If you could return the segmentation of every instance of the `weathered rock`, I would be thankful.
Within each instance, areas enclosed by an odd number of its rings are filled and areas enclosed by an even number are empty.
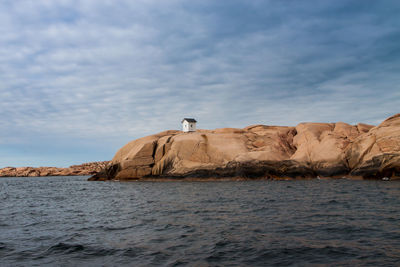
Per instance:
[[[361,134],[359,131],[357,126],[352,126],[341,122],[328,124],[322,123],[302,123],[296,126],[297,135],[294,138],[294,142],[293,143],[297,148],[296,152],[291,156],[291,159],[304,163],[311,167],[318,175],[325,176],[334,176],[347,174],[349,170],[346,160],[345,150],[353,140]],[[365,124],[363,128],[367,128]]]
[[[351,173],[351,175],[357,176],[361,176],[365,178],[399,177],[400,177],[400,113],[387,119],[378,126],[373,128],[356,139],[346,151],[346,155]]]
[[[195,132],[185,133],[178,131],[168,131],[135,140],[122,147],[116,154],[110,165],[101,172],[91,178],[91,180],[113,180],[153,178],[196,177],[256,177],[268,178],[334,176],[352,175],[367,178],[373,177],[378,178],[382,176],[398,177],[400,172],[400,113],[388,119],[377,127],[364,124],[350,125],[342,122],[334,123],[302,123],[294,127],[255,125],[242,129],[228,128],[212,130],[199,130]]]
[[[67,168],[47,167],[40,167],[36,168],[32,167],[20,167],[16,168],[12,167],[7,167],[0,169],[0,177],[25,177],[48,176],[65,176],[88,175],[93,175],[105,169],[107,164],[110,162],[104,161],[102,162],[94,162],[86,163],[79,165],[74,165]]]

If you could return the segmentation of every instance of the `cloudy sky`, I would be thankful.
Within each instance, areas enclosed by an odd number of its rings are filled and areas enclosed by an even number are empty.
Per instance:
[[[66,166],[90,161],[109,160],[120,147],[131,140],[168,129],[179,129],[182,117],[196,117],[199,128],[244,127],[251,124],[294,125],[302,121],[345,122],[353,124],[359,122],[375,124],[400,111],[400,1],[335,0],[329,1],[189,0],[56,0],[3,0],[0,4],[0,166]]]

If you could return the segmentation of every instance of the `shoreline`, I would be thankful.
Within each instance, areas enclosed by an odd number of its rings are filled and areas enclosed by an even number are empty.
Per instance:
[[[105,181],[112,182],[193,182],[224,181],[295,181],[318,180],[355,180],[362,181],[362,180],[369,181],[386,181],[381,178],[364,178],[360,176],[353,176],[319,177],[295,177],[297,178],[289,177],[261,177],[253,178],[236,176],[232,177],[213,177],[153,177],[131,178],[118,179],[102,180],[95,180],[103,182]],[[400,177],[393,177],[388,181],[393,181],[400,180]]]
[[[313,177],[255,177],[253,178],[236,176],[230,177],[218,177],[214,176],[206,177],[151,177],[131,178],[117,179],[95,180],[90,180],[91,175],[89,174],[83,175],[78,174],[74,175],[57,175],[35,176],[0,176],[0,179],[5,178],[30,178],[28,179],[46,177],[50,178],[55,177],[75,177],[80,176],[85,177],[89,177],[88,181],[111,182],[208,182],[241,181],[296,181],[319,180],[343,180],[366,181],[400,181],[400,177],[392,177],[388,180],[383,180],[385,179],[375,177],[371,178],[365,178],[361,176],[341,176],[323,177],[319,176]]]

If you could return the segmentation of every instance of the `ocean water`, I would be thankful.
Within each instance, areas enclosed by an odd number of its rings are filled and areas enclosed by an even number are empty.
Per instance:
[[[42,177],[38,178],[0,178],[0,266],[235,266],[400,266],[400,182],[333,180],[281,181],[169,182],[88,182],[86,177]]]

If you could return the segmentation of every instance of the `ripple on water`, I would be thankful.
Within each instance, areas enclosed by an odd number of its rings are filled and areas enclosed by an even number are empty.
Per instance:
[[[2,257],[7,255],[14,250],[12,246],[3,242],[0,242],[0,257]]]
[[[400,218],[400,183],[388,182],[339,180],[327,181],[286,181],[282,182],[268,181],[229,182],[109,183],[86,182],[86,177],[46,177],[34,179],[4,178],[0,183],[7,183],[7,198],[3,194],[0,212],[0,252],[1,264],[6,266],[55,265],[73,266],[82,264],[89,266],[113,265],[124,266],[185,265],[212,266],[227,266],[302,265],[322,264],[347,266],[362,265],[396,266],[400,260],[400,231],[398,225]]]

